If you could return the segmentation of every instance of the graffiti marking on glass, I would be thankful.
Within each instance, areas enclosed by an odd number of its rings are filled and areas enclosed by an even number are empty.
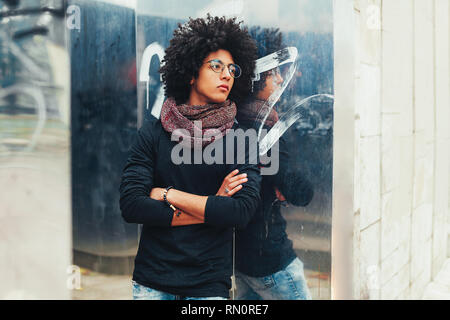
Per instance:
[[[34,103],[27,103],[25,107],[36,109],[37,120],[30,138],[25,139],[18,136],[16,132],[5,132],[0,135],[0,144],[10,150],[31,152],[34,149],[45,125],[48,117],[48,110],[53,108],[52,102],[47,99],[48,94],[46,93],[49,88],[56,89],[51,73],[48,69],[41,68],[46,65],[38,58],[44,51],[46,55],[54,51],[54,44],[48,43],[44,46],[40,47],[32,46],[32,53],[24,47],[19,46],[12,37],[3,30],[0,30],[0,40],[6,44],[4,47],[6,50],[5,55],[10,55],[12,59],[17,59],[21,68],[16,71],[14,81],[16,84],[4,87],[0,92],[0,103],[7,101],[9,97],[23,101],[25,96],[30,98]],[[48,23],[48,16],[43,15],[41,20],[45,19]],[[27,78],[22,78],[25,73]]]
[[[298,52],[297,48],[293,47],[288,47],[278,51],[261,58],[255,61],[255,73],[253,81],[260,81],[260,74],[264,72],[268,71],[282,65],[295,62],[296,58],[297,58]]]
[[[68,278],[66,283],[69,290],[81,290],[81,270],[79,266],[73,265],[71,265],[67,267],[66,272],[68,274]]]
[[[5,88],[0,91],[0,102],[6,97],[12,95],[18,95],[16,96],[26,95],[32,98],[36,103],[34,106],[36,107],[38,116],[38,121],[31,138],[29,142],[25,144],[26,146],[22,151],[29,151],[33,150],[42,131],[44,127],[46,119],[46,113],[45,100],[41,90],[35,87],[32,87],[20,85],[14,85],[9,87]],[[6,135],[5,137],[0,136],[0,143],[5,146],[12,149],[17,150],[18,146],[16,144],[23,145],[22,140],[23,139],[11,138]]]
[[[302,100],[298,103],[290,107],[287,112],[282,115],[277,123],[272,128],[267,135],[263,136],[260,140],[260,154],[263,154],[267,152],[289,128],[293,124],[299,119],[307,117],[308,113],[314,112],[302,106],[311,100],[316,98],[323,97],[331,99],[334,99],[334,96],[327,94],[318,94],[316,95],[310,96]],[[322,122],[319,117],[320,125]],[[313,113],[319,116],[321,116],[317,113]]]
[[[258,136],[260,139],[261,135],[263,126],[271,110],[282,94],[291,80],[296,70],[297,66],[295,62],[297,58],[298,54],[297,48],[293,47],[289,47],[280,50],[276,52],[256,60],[255,75],[252,81],[259,81],[260,77],[259,74],[263,72],[267,71],[288,63],[292,63],[286,75],[286,80],[283,85],[276,89],[269,97],[261,109],[262,113],[258,114],[255,121],[260,121],[261,125],[258,132]]]
[[[47,71],[41,68],[25,53],[23,51],[14,41],[9,35],[4,32],[5,31],[0,30],[0,40],[5,43],[7,48],[12,54],[15,57],[20,61],[20,65],[24,67],[28,72],[41,81],[50,81],[50,77]]]
[[[139,80],[142,82],[146,82],[146,108],[149,109],[149,101],[150,97],[149,94],[150,78],[149,74],[150,68],[150,63],[153,56],[156,55],[158,56],[160,62],[160,66],[162,66],[162,61],[164,57],[164,49],[158,42],[152,42],[144,51],[142,57],[140,70],[139,75]],[[156,99],[151,110],[151,114],[157,118],[159,118],[161,110],[164,100],[164,90],[163,86],[160,86]]]
[[[71,30],[76,29],[80,31],[81,11],[79,6],[75,5],[71,5],[67,8],[66,12],[69,16],[67,17],[66,24],[67,28]]]
[[[261,123],[258,134],[260,145],[260,155],[265,155],[279,139],[289,128],[293,124],[298,120],[302,118],[306,118],[308,114],[313,114],[319,117],[319,126],[323,124],[320,114],[311,110],[307,111],[304,105],[311,100],[317,98],[322,97],[334,99],[333,95],[325,94],[319,94],[307,97],[298,103],[288,108],[286,113],[281,116],[279,120],[269,132],[268,134],[264,135],[262,133],[263,126],[270,112],[290,82],[297,68],[297,62],[298,50],[294,47],[288,47],[268,55],[257,60],[253,81],[259,81],[261,73],[274,69],[284,64],[291,63],[285,77],[283,85],[278,87],[269,97],[255,120]]]
[[[277,139],[272,146],[271,151],[271,155],[269,156],[267,152],[265,153],[261,153],[260,151],[260,158],[259,156],[260,164],[263,166],[259,169],[261,170],[261,175],[275,175],[278,173],[279,167],[279,144]],[[272,127],[271,131],[275,132],[279,129],[272,130],[274,129]],[[265,134],[265,129],[263,129],[263,134]]]
[[[380,7],[376,5],[369,5],[366,10],[367,18],[366,24],[368,29],[371,30],[380,30],[381,28],[381,14]]]

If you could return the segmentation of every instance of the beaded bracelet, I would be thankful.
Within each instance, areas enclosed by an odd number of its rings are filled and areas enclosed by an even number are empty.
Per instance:
[[[170,189],[174,187],[172,186],[170,186],[166,188],[163,193],[163,197],[164,201],[172,210],[177,211],[177,210],[167,199],[167,194]]]

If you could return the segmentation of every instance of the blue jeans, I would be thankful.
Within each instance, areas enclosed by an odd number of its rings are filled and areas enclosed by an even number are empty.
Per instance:
[[[145,286],[141,285],[134,281],[132,281],[132,285],[133,297],[134,300],[228,300],[223,297],[190,297],[175,295],[156,290]]]
[[[311,300],[311,296],[307,284],[303,269],[303,264],[299,258],[296,258],[283,270],[277,272],[271,275],[263,277],[251,277],[236,271],[236,300]]]

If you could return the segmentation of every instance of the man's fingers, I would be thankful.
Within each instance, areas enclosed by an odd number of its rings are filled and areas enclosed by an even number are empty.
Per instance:
[[[225,179],[229,179],[236,175],[239,171],[240,170],[236,169],[234,170],[228,174],[225,178]]]
[[[225,188],[224,189],[226,196],[231,196],[233,195],[242,188],[242,183],[244,183],[248,181],[246,173],[240,174],[238,176],[239,170],[235,169],[226,176],[223,183],[221,188]]]
[[[238,185],[238,186],[229,191],[227,195],[230,196],[234,195],[235,193],[241,189],[242,189],[242,185]]]
[[[243,173],[245,174],[241,174],[233,177],[228,180],[228,183],[232,183],[236,181],[241,180],[245,178],[247,178],[247,174]]]
[[[242,184],[248,181],[247,177],[242,179],[238,180],[234,182],[228,184],[227,188],[230,190],[241,184]]]

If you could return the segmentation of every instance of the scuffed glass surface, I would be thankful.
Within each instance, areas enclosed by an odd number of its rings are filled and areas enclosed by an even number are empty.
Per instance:
[[[111,274],[128,275],[132,273],[134,257],[136,253],[138,240],[138,230],[136,225],[126,224],[120,214],[118,189],[123,168],[137,128],[135,18],[135,9],[107,1],[75,0],[69,2],[69,7],[80,13],[79,21],[73,23],[75,27],[69,30],[70,38],[71,69],[72,139],[72,187],[74,264],[91,271]]]
[[[266,101],[269,108],[275,107],[280,119],[277,126],[288,142],[290,157],[289,167],[294,170],[299,170],[305,174],[313,184],[314,196],[310,204],[305,207],[297,207],[290,204],[281,208],[282,215],[287,222],[286,230],[289,238],[293,243],[294,250],[305,266],[305,273],[313,299],[329,299],[331,295],[331,225],[332,181],[333,104],[333,20],[331,0],[227,1],[222,2],[200,1],[190,2],[170,1],[142,1],[137,1],[136,16],[137,76],[138,102],[137,115],[139,124],[146,118],[159,117],[160,109],[164,98],[158,71],[164,50],[167,46],[178,23],[187,21],[188,17],[202,17],[209,13],[213,15],[235,16],[250,28],[279,28],[282,33],[285,47],[294,47],[298,53],[295,61],[284,64],[278,69],[283,78],[279,91]],[[266,141],[261,134],[261,142],[270,148],[280,135],[269,132]]]
[[[196,1],[113,1],[69,0],[65,9],[62,1],[10,1],[19,3],[18,8],[46,8],[45,12],[17,18],[2,15],[0,31],[0,174],[2,217],[15,215],[22,217],[14,222],[24,226],[52,226],[61,241],[55,243],[52,237],[43,237],[28,248],[46,260],[59,270],[58,283],[69,283],[75,299],[90,299],[131,298],[131,275],[139,237],[139,226],[123,222],[118,205],[118,188],[122,171],[137,129],[145,118],[158,117],[164,96],[158,71],[163,54],[178,23],[207,14],[237,16],[250,28],[279,28],[283,34],[284,46],[297,48],[297,59],[279,67],[283,77],[282,90],[273,101],[268,100],[276,109],[290,149],[290,167],[302,170],[314,184],[314,198],[307,207],[282,207],[282,213],[287,223],[287,232],[297,254],[304,263],[308,285],[314,299],[330,299],[331,241],[331,197],[333,117],[333,63],[332,0]],[[24,286],[15,288],[7,279],[0,281],[8,297],[41,297],[26,289],[26,285],[38,281],[56,282],[53,275],[39,277],[13,265]],[[50,253],[65,258],[70,245],[63,228],[69,229],[70,208],[72,209],[73,259],[48,259]],[[28,214],[37,209],[47,215],[32,220]],[[270,135],[264,142],[277,141],[277,135]],[[0,0],[1,12],[11,10]],[[69,277],[72,270],[82,278]],[[14,253],[28,256],[26,249]],[[28,196],[26,202],[19,196],[25,192]],[[15,208],[7,207],[8,201],[13,201]],[[18,203],[23,214],[16,215]],[[10,238],[13,243],[25,240]],[[71,263],[77,265],[67,271]]]
[[[178,23],[187,21],[188,17],[206,16],[207,11],[213,15],[237,16],[250,28],[279,28],[283,34],[284,46],[296,48],[297,59],[279,67],[283,77],[283,89],[272,102],[277,109],[289,144],[291,168],[299,168],[314,184],[314,198],[307,207],[281,207],[282,213],[287,222],[287,232],[297,254],[304,263],[308,285],[314,299],[330,299],[330,275],[332,144],[333,101],[330,97],[333,93],[332,0],[312,1],[227,1],[223,2],[199,1],[137,1],[135,11],[128,1],[101,1],[71,0],[67,5],[78,7],[80,13],[79,26],[74,20],[74,28],[68,30],[71,59],[72,147],[72,190],[74,263],[81,268],[82,289],[74,292],[75,299],[131,298],[130,278],[139,237],[139,226],[125,223],[120,214],[117,189],[120,182],[121,173],[137,129],[146,118],[159,117],[164,95],[158,70],[166,48]]]
[[[0,249],[1,272],[0,277],[0,299],[70,299],[70,292],[66,285],[67,276],[66,271],[71,265],[70,256],[70,128],[69,124],[70,110],[70,67],[69,56],[65,46],[65,10],[63,1],[12,0],[0,2],[0,233],[2,237]]]

